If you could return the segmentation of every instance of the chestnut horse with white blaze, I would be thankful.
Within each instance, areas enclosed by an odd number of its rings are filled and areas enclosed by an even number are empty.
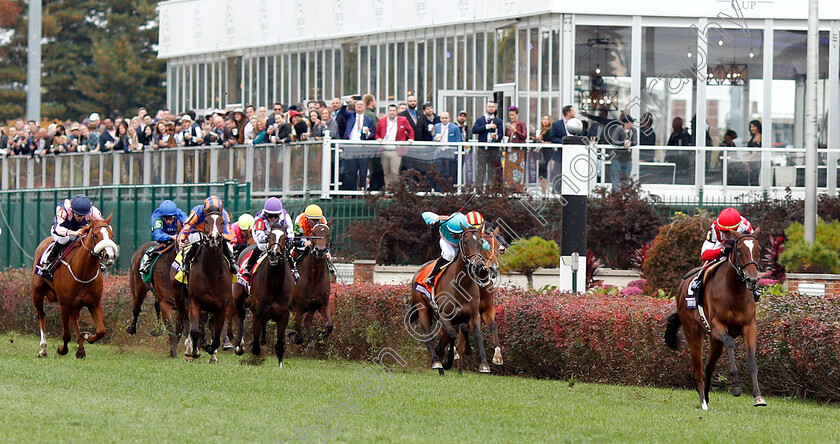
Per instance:
[[[312,331],[313,318],[316,312],[320,313],[326,323],[322,338],[326,339],[331,333],[334,327],[332,317],[333,308],[330,304],[330,282],[328,266],[326,257],[330,242],[330,229],[327,224],[319,223],[312,228],[312,237],[307,238],[312,244],[304,257],[300,259],[297,266],[300,276],[300,280],[294,287],[292,302],[292,310],[295,314],[294,331],[289,333],[290,342],[301,345],[304,341],[302,334],[301,327],[302,320],[307,334],[307,348],[314,347],[315,337]]]
[[[688,287],[698,268],[684,278],[679,286],[677,302],[678,310],[668,318],[665,339],[667,345],[675,351],[679,346],[678,330],[682,325],[689,348],[697,391],[700,397],[702,410],[708,410],[710,384],[717,363],[725,346],[730,361],[731,377],[730,394],[737,397],[741,395],[740,379],[734,356],[734,339],[743,335],[747,353],[747,367],[751,377],[754,406],[767,406],[760,392],[757,375],[756,355],[757,332],[755,316],[756,308],[753,293],[759,279],[760,267],[759,263],[761,250],[755,230],[754,234],[733,233],[733,247],[724,263],[707,273],[707,280],[702,297],[702,304],[696,309],[688,309],[685,300]],[[704,373],[703,362],[704,340],[707,333],[710,337],[710,346]],[[703,320],[702,312],[707,316]]]
[[[80,229],[78,240],[64,248],[72,249],[56,268],[51,282],[34,272],[31,279],[31,291],[41,334],[39,357],[47,357],[46,316],[44,309],[44,300],[51,302],[58,303],[63,330],[62,338],[64,342],[56,351],[62,356],[68,353],[68,344],[71,339],[71,326],[76,335],[78,346],[76,358],[85,358],[84,342],[94,343],[105,336],[105,330],[101,301],[103,290],[103,281],[100,265],[111,266],[117,260],[119,252],[110,223],[112,216],[104,220],[91,220],[90,224]],[[82,308],[87,308],[96,326],[96,331],[93,335],[80,331],[78,320]],[[53,239],[49,237],[41,241],[36,250],[33,268],[38,266],[39,259]]]

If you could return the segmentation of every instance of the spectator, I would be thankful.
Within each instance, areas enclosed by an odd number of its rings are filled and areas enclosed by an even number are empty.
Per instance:
[[[339,112],[333,117],[336,119],[339,132],[340,138],[344,138],[344,136],[347,130],[347,120],[348,116],[352,113],[355,108],[355,99],[351,97],[347,99],[347,100],[344,106],[339,108]]]
[[[434,140],[437,142],[451,142],[456,143],[462,141],[461,132],[457,124],[451,122],[450,114],[447,112],[442,112],[440,116],[439,122],[434,125]],[[435,160],[435,168],[445,176],[453,179],[457,177],[457,165],[455,147],[449,146],[441,146],[436,149]],[[435,184],[435,189],[441,191],[441,184]]]
[[[266,120],[263,118],[258,118],[257,121],[256,128],[257,134],[253,142],[255,144],[262,144],[267,143]]]
[[[212,125],[210,130],[206,135],[204,139],[206,145],[214,144],[215,145],[222,145],[225,141],[225,119],[218,115],[214,115],[212,122]]]
[[[385,143],[381,155],[381,160],[385,185],[389,187],[395,184],[398,179],[400,166],[402,160],[402,156],[407,151],[405,148],[399,149],[394,145],[389,145],[388,142],[401,141],[414,142],[414,131],[408,120],[403,116],[398,115],[396,106],[389,105],[387,111],[387,116],[379,120],[375,132],[375,140]]]
[[[9,140],[8,136],[5,131],[5,126],[0,126],[0,155],[8,155],[9,149]]]
[[[268,119],[266,123],[267,128],[274,126],[279,121],[283,120],[283,115],[284,109],[283,105],[279,102],[275,102],[273,105],[273,113]]]
[[[406,101],[407,109],[399,113],[400,116],[406,117],[411,125],[418,140],[423,140],[420,139],[418,124],[419,117],[417,110],[417,98],[412,95],[408,96]]]
[[[117,126],[117,128],[113,150],[116,151],[130,152],[131,148],[131,144],[128,132],[129,126],[123,119]]]
[[[291,141],[307,141],[309,134],[309,128],[307,124],[303,119],[300,112],[296,110],[289,111],[290,124],[292,125],[292,131],[290,135]]]
[[[136,129],[132,125],[128,129],[128,135],[129,149],[132,151],[138,151],[142,149],[142,145],[139,142],[139,137]]]
[[[385,184],[383,167],[381,161],[381,157],[377,155],[373,155],[370,159],[370,166],[371,170],[370,179],[370,190],[377,191],[381,189]],[[374,122],[378,122],[380,117],[376,114],[376,98],[371,94],[365,94],[362,100],[365,104],[365,116],[370,118]]]
[[[488,101],[485,107],[485,114],[477,118],[472,129],[473,134],[477,137],[479,142],[500,143],[503,136],[503,123],[501,119],[496,116],[496,103],[492,101]],[[475,181],[477,185],[495,184],[499,165],[499,148],[495,147],[482,147],[477,149],[476,154],[477,159]]]
[[[153,124],[153,120],[151,115],[147,114],[142,117],[142,122],[138,134],[139,138],[138,139],[139,143],[143,145],[148,145],[152,142],[148,138],[146,128],[151,128]]]
[[[159,146],[161,148],[172,148],[177,146],[175,134],[176,130],[176,126],[174,122],[169,121],[165,125],[165,133],[161,139]]]
[[[186,113],[181,120],[183,128],[183,137],[185,146],[199,146],[204,144],[202,131],[199,123],[193,121],[190,115]]]
[[[760,121],[756,120],[752,120],[749,124],[750,139],[747,144],[747,147],[762,147],[762,125]]]
[[[281,115],[279,116],[275,116],[275,122],[273,126],[267,126],[267,132],[268,140],[272,143],[279,144],[288,142],[292,131],[292,127],[290,123],[285,121],[284,117]]]
[[[254,105],[253,105],[248,104],[245,108],[245,113],[248,121],[250,121],[251,117],[255,116],[256,114],[256,109]]]
[[[679,117],[675,117],[672,122],[672,133],[668,141],[667,146],[690,146],[691,142],[691,137],[688,133],[684,126],[684,122],[683,118]]]
[[[79,135],[75,142],[77,152],[84,152],[89,151],[91,146],[89,128],[85,125],[79,125]]]
[[[720,143],[719,147],[736,147],[734,140],[738,137],[736,132],[728,128],[725,132],[723,139]]]
[[[519,120],[519,111],[517,107],[511,106],[508,111],[509,121],[505,126],[505,135],[510,143],[525,143],[527,138],[528,131],[527,130],[527,126],[524,121]]]
[[[357,190],[365,188],[367,178],[369,154],[365,146],[348,146],[343,153],[343,160],[345,167],[345,180],[342,181],[342,189]],[[375,135],[374,121],[365,115],[365,106],[363,101],[359,100],[354,103],[354,112],[346,116],[346,129],[344,135],[344,139],[354,141],[360,141],[372,139]]]
[[[407,104],[404,102],[402,102],[397,105],[398,116],[399,115],[400,115],[408,109]]]
[[[248,122],[245,126],[244,131],[244,139],[245,143],[252,142],[256,136],[256,128],[257,116],[254,114],[248,118]]]
[[[656,135],[653,126],[654,120],[652,114],[647,112],[642,115],[640,124],[639,139],[639,146],[652,146],[656,144]],[[665,153],[664,150],[646,150],[640,150],[640,161],[647,161],[664,162]]]
[[[324,131],[329,131],[330,138],[335,138],[340,136],[339,130],[337,124],[337,120],[334,118],[330,109],[326,107],[321,110],[321,121],[324,126]]]
[[[260,106],[257,111],[257,114],[258,118],[262,119],[265,121],[262,123],[266,124],[266,121],[268,117],[267,112],[267,108],[262,106]]]
[[[618,191],[620,184],[626,184],[631,176],[632,162],[630,148],[636,145],[636,131],[634,127],[634,120],[631,116],[625,115],[620,118],[621,126],[614,126],[610,125],[607,130],[609,133],[609,139],[616,148],[612,150],[614,154],[610,162],[610,177],[613,189]]]
[[[326,127],[325,123],[321,120],[320,116],[320,112],[317,110],[313,110],[309,112],[310,130],[310,135],[316,140],[322,140],[324,136],[324,131]]]
[[[417,122],[415,135],[417,140],[426,141],[434,141],[434,128],[435,124],[440,123],[440,118],[434,113],[434,109],[431,103],[426,103],[422,105],[423,113],[418,117]]]
[[[583,115],[589,119],[590,124],[586,134],[589,138],[597,143],[602,141],[604,130],[608,124],[612,121],[609,117],[607,108],[599,108],[597,111],[597,117],[584,112]]]
[[[333,119],[336,119],[342,107],[342,103],[340,98],[333,98],[331,101],[330,108],[330,112]]]
[[[113,150],[116,142],[116,135],[117,135],[114,123],[109,118],[105,118],[103,122],[105,127],[105,131],[103,131],[100,137],[99,142],[99,150],[102,152],[109,152]]]
[[[234,144],[244,144],[244,129],[247,122],[245,114],[241,108],[236,108],[233,112],[233,126],[230,131],[231,139],[235,140]]]
[[[468,115],[465,110],[461,110],[458,114],[456,123],[461,133],[461,139],[464,143],[472,138],[472,130],[468,123]]]
[[[155,137],[154,132],[154,128],[150,125],[145,125],[143,130],[142,137],[138,138],[138,143],[143,147],[156,149],[156,144],[154,138]],[[139,141],[142,139],[142,142]]]

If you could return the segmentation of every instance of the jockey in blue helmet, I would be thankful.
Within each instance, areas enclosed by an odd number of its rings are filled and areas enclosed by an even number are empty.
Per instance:
[[[156,210],[152,213],[150,223],[153,238],[159,245],[153,250],[144,252],[144,256],[140,261],[141,266],[139,270],[141,276],[147,274],[156,257],[159,255],[164,246],[174,242],[177,234],[187,219],[187,214],[183,211],[171,200],[164,200]]]
[[[439,243],[441,250],[441,255],[436,261],[433,269],[426,282],[430,286],[434,285],[434,279],[444,265],[455,259],[459,249],[459,241],[460,235],[466,227],[470,226],[467,218],[464,214],[457,212],[447,216],[443,216],[430,212],[423,212],[422,217],[427,224],[439,229],[441,237]]]

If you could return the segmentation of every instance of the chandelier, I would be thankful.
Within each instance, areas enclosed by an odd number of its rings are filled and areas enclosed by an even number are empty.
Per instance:
[[[579,100],[579,108],[583,110],[592,110],[603,109],[616,110],[618,109],[616,101],[617,91],[605,91],[597,89],[592,89],[588,91],[584,90],[578,90]]]
[[[726,65],[720,64],[712,68],[711,66],[708,70],[707,77],[707,85],[721,85],[740,86],[745,85],[748,79],[748,65],[744,64],[736,64]]]

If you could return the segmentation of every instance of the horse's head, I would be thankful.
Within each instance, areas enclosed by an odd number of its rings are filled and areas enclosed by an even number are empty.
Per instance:
[[[482,272],[486,270],[485,255],[485,251],[490,250],[490,244],[483,238],[478,230],[472,227],[464,227],[464,231],[460,235],[459,245],[462,258],[468,270],[473,276],[477,276]]]
[[[276,266],[285,251],[286,247],[287,235],[286,231],[279,223],[275,222],[270,225],[267,253],[270,266]]]
[[[111,214],[106,220],[91,220],[91,223],[80,230],[80,234],[84,239],[85,246],[107,267],[112,266],[118,258],[119,252],[119,248],[115,242],[112,228],[110,225],[112,218]]]
[[[735,233],[733,247],[729,257],[730,262],[732,263],[738,274],[745,283],[748,289],[752,291],[755,290],[761,270],[760,261],[761,248],[757,238],[758,230],[753,234],[743,234]]]
[[[224,231],[224,219],[221,208],[217,207],[211,207],[206,212],[203,233],[208,240],[208,246],[213,249],[218,248],[221,244]]]
[[[504,248],[500,243],[498,239],[499,231],[500,231],[498,227],[494,231],[483,236],[484,240],[489,244],[490,248],[483,251],[489,276],[488,277],[490,281],[495,281],[499,276],[500,269],[499,260],[499,256],[504,253]]]
[[[312,252],[315,258],[321,259],[324,258],[328,250],[330,242],[330,229],[328,225],[320,223],[313,227],[312,231],[313,235],[311,239],[312,245]]]

